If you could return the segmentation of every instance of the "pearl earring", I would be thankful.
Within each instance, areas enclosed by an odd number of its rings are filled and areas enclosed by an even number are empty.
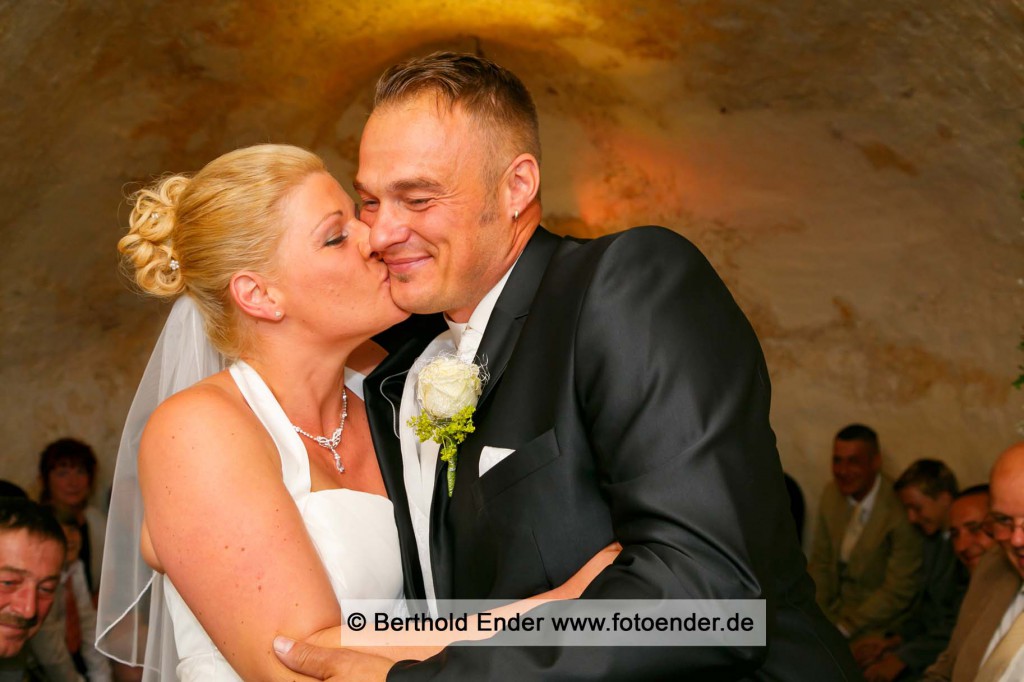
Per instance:
[[[276,318],[280,319],[282,316],[282,312],[278,310],[274,314]]]
[[[514,211],[513,220],[516,221],[517,221],[519,217],[519,211],[518,209]]]

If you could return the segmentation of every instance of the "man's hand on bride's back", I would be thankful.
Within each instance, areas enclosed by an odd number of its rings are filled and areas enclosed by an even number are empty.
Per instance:
[[[331,682],[343,682],[384,681],[393,663],[390,659],[342,648],[328,648],[279,636],[274,641],[274,649],[280,661],[291,670],[314,678]]]

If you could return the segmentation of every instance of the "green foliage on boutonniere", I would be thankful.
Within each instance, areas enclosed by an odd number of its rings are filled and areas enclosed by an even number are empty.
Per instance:
[[[448,419],[435,419],[424,413],[410,419],[409,424],[414,430],[420,441],[424,442],[429,439],[440,445],[439,455],[441,460],[447,463],[447,484],[449,498],[453,494],[457,463],[457,448],[465,439],[467,435],[475,431],[472,417],[476,407],[471,405],[464,408]]]

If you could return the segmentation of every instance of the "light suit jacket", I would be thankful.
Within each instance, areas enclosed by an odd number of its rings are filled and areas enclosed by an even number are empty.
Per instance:
[[[1002,548],[997,545],[983,556],[972,576],[969,588],[962,604],[959,616],[947,648],[925,672],[922,682],[968,682],[974,680],[991,638],[1000,624],[1007,609],[1021,587],[1021,577],[1008,562]]]
[[[922,536],[907,520],[901,504],[893,491],[893,481],[883,475],[871,515],[845,566],[841,568],[839,558],[840,546],[853,511],[844,495],[840,493],[833,482],[829,482],[822,497],[808,568],[815,583],[818,603],[829,618],[847,628],[851,637],[864,633],[891,631],[903,620],[921,587],[923,554]]]

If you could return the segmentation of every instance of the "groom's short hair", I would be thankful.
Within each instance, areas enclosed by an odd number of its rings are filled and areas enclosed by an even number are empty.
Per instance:
[[[527,88],[515,74],[488,59],[465,53],[436,52],[424,57],[414,58],[392,66],[377,81],[373,110],[405,102],[424,93],[435,93],[439,105],[450,111],[457,106],[484,125],[486,133],[490,134],[497,153],[491,156],[503,166],[515,156],[525,152],[540,160],[539,124],[535,105]]]

